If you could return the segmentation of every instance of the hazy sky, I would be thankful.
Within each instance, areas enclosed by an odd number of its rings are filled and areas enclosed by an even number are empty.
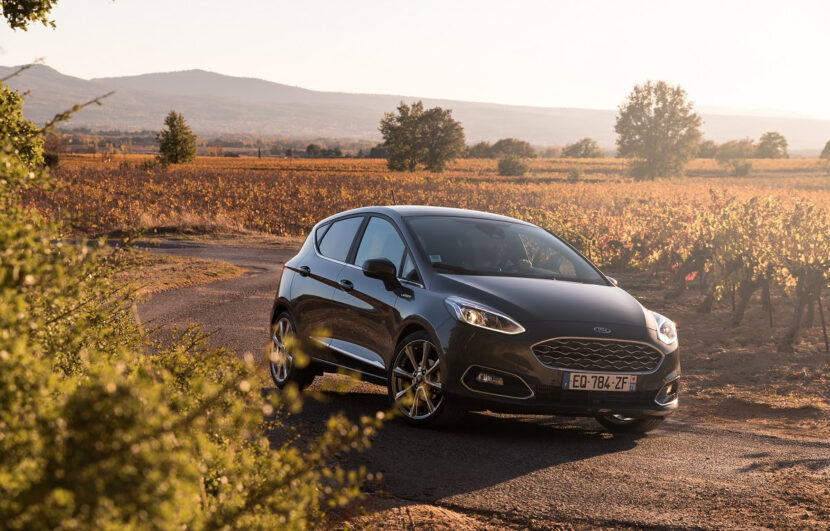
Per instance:
[[[530,105],[600,108],[615,108],[635,83],[653,78],[681,84],[699,106],[783,110],[830,120],[830,1],[586,1],[384,0],[380,1],[126,0],[61,0],[53,13],[57,30],[34,26],[27,32],[0,29],[0,65],[21,64],[40,57],[62,72],[84,78],[200,68],[227,74],[254,77],[320,90],[399,94]]]

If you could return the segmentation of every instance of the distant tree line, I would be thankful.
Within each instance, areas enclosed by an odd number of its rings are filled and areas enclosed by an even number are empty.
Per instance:
[[[720,160],[762,158],[788,158],[788,143],[785,137],[777,132],[767,132],[762,135],[757,144],[752,138],[747,138],[727,141],[719,145],[711,140],[704,140],[699,143],[695,154],[699,158],[714,158]]]
[[[525,141],[514,138],[505,138],[497,141],[493,144],[483,141],[475,144],[466,149],[465,158],[489,158],[496,159],[510,155],[520,157],[532,158],[537,157],[537,152],[531,144]]]

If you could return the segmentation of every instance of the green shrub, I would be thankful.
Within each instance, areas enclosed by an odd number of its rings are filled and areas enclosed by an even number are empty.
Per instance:
[[[720,165],[725,168],[730,176],[747,176],[752,170],[753,166],[751,161],[743,159],[730,159],[719,161]]]
[[[359,496],[358,485],[365,474],[332,466],[334,455],[347,449],[366,448],[382,417],[365,417],[356,425],[339,415],[331,418],[318,438],[273,443],[268,437],[289,431],[282,426],[287,412],[299,408],[298,393],[292,388],[263,402],[260,390],[260,373],[250,356],[242,360],[228,352],[208,348],[204,335],[192,329],[179,333],[173,341],[144,350],[147,339],[134,320],[134,289],[115,280],[115,275],[128,264],[129,249],[112,250],[102,243],[66,244],[60,229],[19,205],[19,190],[47,183],[46,175],[27,164],[41,153],[23,156],[6,130],[0,129],[0,302],[0,520],[4,529],[119,528],[238,528],[303,529],[318,525],[332,508],[346,505]]]
[[[581,168],[573,168],[568,171],[567,181],[572,182],[577,182],[582,179],[584,173]]]
[[[498,174],[502,176],[523,176],[528,172],[529,168],[527,164],[519,157],[515,155],[507,155],[500,158],[498,162]]]

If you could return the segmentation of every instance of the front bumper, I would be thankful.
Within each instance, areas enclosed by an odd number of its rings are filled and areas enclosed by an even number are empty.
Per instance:
[[[522,323],[526,330],[523,334],[509,335],[470,326],[451,319],[437,332],[442,344],[446,367],[444,392],[455,401],[472,410],[486,410],[509,413],[527,413],[569,416],[593,416],[610,413],[633,417],[666,416],[677,408],[677,383],[674,384],[674,399],[667,400],[663,393],[672,382],[677,382],[680,376],[680,365],[677,345],[665,346],[656,337],[655,332],[644,327],[634,327],[605,323],[547,322]],[[531,346],[541,341],[560,337],[576,337],[645,342],[657,348],[663,355],[663,359],[655,369],[649,372],[637,372],[637,389],[630,392],[589,391],[562,389],[563,375],[568,372],[594,372],[589,370],[560,370],[543,365],[532,352]],[[472,382],[475,374],[482,371],[501,376],[502,385],[478,384]],[[599,336],[593,330],[597,326],[613,329],[612,335]]]

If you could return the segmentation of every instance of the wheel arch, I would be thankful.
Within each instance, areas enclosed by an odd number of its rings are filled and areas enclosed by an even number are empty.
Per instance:
[[[269,326],[273,326],[276,322],[279,315],[284,312],[288,313],[294,322],[296,323],[295,316],[287,300],[277,296],[272,307]]]
[[[397,348],[406,337],[416,332],[422,331],[428,334],[440,352],[442,352],[441,343],[433,328],[424,319],[414,317],[407,320],[403,323],[395,339],[395,351]]]

